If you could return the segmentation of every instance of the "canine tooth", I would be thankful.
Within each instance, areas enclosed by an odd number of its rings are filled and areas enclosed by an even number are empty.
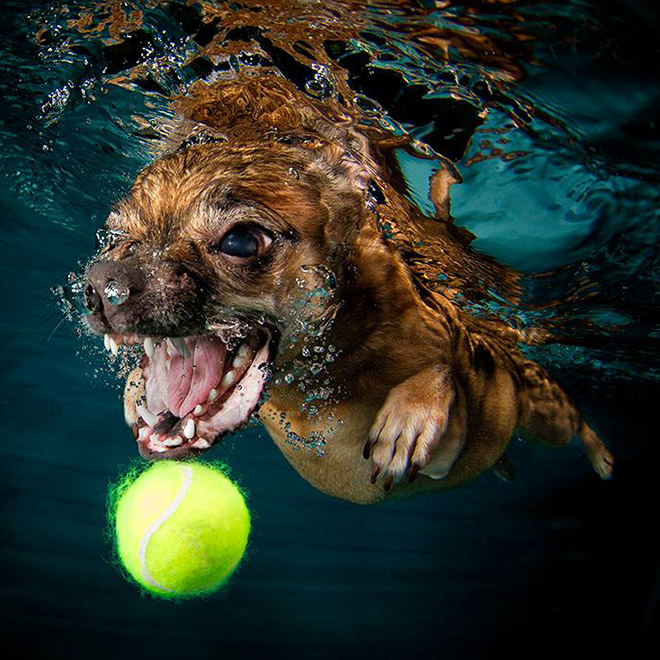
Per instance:
[[[108,334],[104,334],[104,346],[106,350],[110,350],[110,337]]]
[[[200,449],[207,449],[211,447],[211,444],[206,440],[202,438],[201,438],[192,444],[193,447]]]
[[[173,347],[185,358],[190,356],[190,353],[187,347],[183,338],[179,337],[172,338],[167,338],[168,343]]]
[[[184,436],[188,439],[192,439],[195,435],[195,422],[190,418],[186,423],[183,430]]]
[[[227,372],[224,376],[222,380],[222,385],[226,387],[230,386],[235,382],[236,376],[235,372],[232,370]]]
[[[211,389],[207,397],[208,402],[213,402],[217,397],[219,392],[215,389]]]
[[[109,337],[110,348],[112,355],[117,356],[118,354],[118,345],[115,340],[111,337]]]
[[[196,415],[198,415],[202,413],[203,409],[201,405],[198,405],[194,408],[193,413]]]
[[[146,337],[143,342],[146,355],[151,359],[155,356],[155,347],[153,339],[150,337]]]
[[[138,405],[137,409],[140,416],[149,426],[153,428],[158,422],[158,416],[152,413],[143,405]]]

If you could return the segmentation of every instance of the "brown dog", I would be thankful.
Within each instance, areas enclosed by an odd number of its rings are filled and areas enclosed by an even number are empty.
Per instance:
[[[478,299],[489,288],[516,295],[516,274],[472,252],[452,224],[425,217],[392,187],[402,183],[384,144],[352,118],[335,114],[276,75],[259,75],[200,85],[180,105],[181,122],[171,129],[166,153],[146,168],[106,222],[112,240],[87,269],[85,292],[89,324],[115,353],[120,344],[144,344],[142,363],[129,376],[125,392],[125,414],[144,457],[177,458],[209,448],[220,436],[245,424],[254,410],[290,463],[310,484],[330,495],[363,504],[379,501],[389,493],[459,486],[492,466],[505,473],[504,451],[514,432],[547,445],[562,446],[579,434],[594,469],[603,479],[611,476],[613,458],[566,395],[541,367],[523,357],[516,343],[535,338],[496,320],[478,319],[461,309],[462,301]],[[438,213],[446,217],[449,168],[436,176],[431,188]],[[442,289],[432,283],[442,274]]]

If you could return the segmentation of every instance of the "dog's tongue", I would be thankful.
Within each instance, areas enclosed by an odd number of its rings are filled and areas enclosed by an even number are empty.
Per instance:
[[[221,380],[227,354],[225,344],[219,338],[202,336],[185,338],[186,354],[182,355],[179,350],[163,340],[155,349],[155,353],[144,369],[147,403],[147,408],[152,412],[159,415],[167,411],[180,418],[191,412],[197,405],[205,402],[209,393]]]

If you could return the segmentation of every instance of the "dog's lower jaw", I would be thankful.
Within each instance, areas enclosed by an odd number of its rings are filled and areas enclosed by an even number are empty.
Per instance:
[[[258,404],[269,375],[272,334],[260,329],[252,333],[233,348],[216,335],[204,335],[184,338],[145,340],[146,349],[140,367],[133,370],[127,379],[124,394],[124,409],[126,422],[131,427],[141,455],[148,460],[177,459],[200,453],[210,448],[219,437],[246,424]]]

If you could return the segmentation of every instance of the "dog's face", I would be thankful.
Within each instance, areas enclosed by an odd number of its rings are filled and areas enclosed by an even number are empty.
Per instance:
[[[193,146],[157,160],[139,175],[132,190],[110,215],[106,225],[110,241],[87,268],[85,292],[89,327],[106,336],[106,344],[144,345],[141,363],[128,377],[125,393],[125,414],[145,458],[177,457],[209,448],[219,436],[244,424],[258,403],[272,364],[281,364],[296,353],[300,330],[325,318],[333,295],[341,297],[342,272],[348,267],[348,255],[365,221],[364,184],[366,177],[353,158],[337,146],[303,136],[284,139],[277,136],[245,144],[213,143]],[[319,295],[326,285],[325,275],[339,283],[336,291]]]

